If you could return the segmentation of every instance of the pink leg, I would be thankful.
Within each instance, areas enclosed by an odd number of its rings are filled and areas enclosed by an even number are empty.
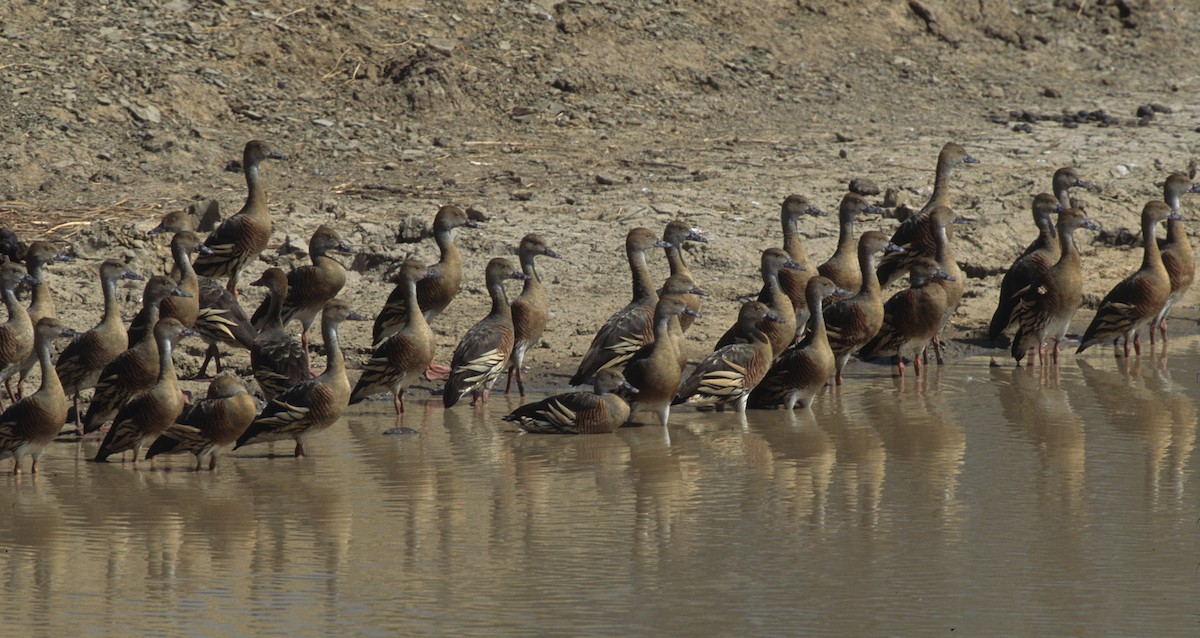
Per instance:
[[[1140,333],[1136,333],[1134,337],[1134,346],[1135,352],[1139,357],[1141,354]]]

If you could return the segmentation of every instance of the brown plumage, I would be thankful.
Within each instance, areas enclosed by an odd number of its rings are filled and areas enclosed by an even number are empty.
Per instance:
[[[560,255],[548,247],[544,239],[538,235],[528,234],[522,240],[518,250],[519,259],[522,270],[529,277],[525,282],[521,293],[511,304],[515,343],[509,365],[505,393],[508,394],[514,375],[516,378],[520,395],[525,396],[523,373],[524,358],[528,350],[539,342],[549,319],[549,306],[543,285],[536,269],[535,258],[540,255],[558,259]]]
[[[668,245],[665,249],[670,275],[683,274],[695,283],[695,279],[683,260],[683,243],[687,241],[707,243],[708,239],[698,232],[699,230],[680,220],[673,220],[667,224],[662,237]],[[685,294],[683,298],[690,309],[699,314],[701,304],[701,295]],[[678,318],[683,333],[689,329],[695,318],[690,315],[683,315]]]
[[[769,338],[759,327],[762,322],[783,322],[781,318],[770,310],[765,303],[757,301],[747,301],[740,310],[738,320],[733,329],[737,334],[736,342],[719,348],[699,363],[689,376],[683,381],[676,393],[673,404],[717,405],[718,409],[729,404],[735,404],[739,412],[744,412],[749,394],[765,375],[771,364],[774,355]]]
[[[327,365],[321,375],[301,382],[275,397],[267,405],[238,439],[235,449],[246,445],[288,439],[296,440],[295,457],[305,456],[304,442],[310,436],[329,427],[340,418],[349,402],[350,387],[346,374],[344,355],[340,347],[338,332],[340,324],[347,320],[368,320],[340,300],[334,299],[326,304],[321,314],[322,334],[327,354]]]
[[[688,304],[689,299],[707,297],[708,293],[694,284],[690,277],[682,273],[677,273],[669,276],[660,290],[660,299],[673,298]],[[689,307],[693,314],[686,313],[671,317],[668,328],[668,333],[675,342],[679,368],[681,372],[688,365],[688,356],[685,337],[681,319],[687,317],[693,320],[701,315]],[[653,339],[652,325],[649,338]]]
[[[288,285],[286,274],[280,268],[269,268],[251,285],[267,287],[266,308],[262,328],[256,336],[250,347],[251,367],[255,378],[268,402],[292,386],[312,377],[303,346],[284,329],[280,314],[283,298],[287,295]]]
[[[406,314],[406,324],[374,348],[350,396],[350,404],[356,404],[371,396],[387,391],[393,394],[396,417],[396,427],[400,427],[404,410],[404,394],[407,388],[420,377],[433,361],[436,345],[433,333],[421,312]],[[409,259],[402,264],[399,275],[399,285],[405,289],[406,305],[416,304],[416,290],[418,282],[426,278],[440,276],[436,271],[417,260]]]
[[[848,291],[841,290],[829,279],[819,276],[810,279],[806,291],[811,314],[808,327],[802,340],[792,345],[778,356],[759,384],[752,390],[748,399],[749,406],[755,408],[768,408],[781,406],[790,411],[798,404],[803,408],[810,408],[813,399],[834,375],[836,366],[833,354],[828,341],[822,309],[823,301],[832,295],[846,295]]]
[[[237,438],[247,429],[257,413],[255,402],[240,379],[232,375],[219,375],[209,385],[206,397],[195,402],[150,445],[145,457],[147,461],[160,454],[172,454],[191,453],[196,456],[196,471],[200,471],[207,459],[209,471],[216,470],[217,458],[222,451],[236,442]]]
[[[144,338],[137,342],[131,342],[128,348],[119,354],[102,370],[86,414],[83,420],[83,433],[90,433],[98,430],[113,417],[129,397],[152,387],[159,375],[159,354],[156,339]],[[143,294],[143,312],[152,317],[152,326],[158,323],[158,306],[163,299],[170,295],[186,294],[179,290],[175,281],[165,276],[155,276],[147,280]]]
[[[109,456],[130,450],[134,452],[133,461],[135,468],[146,442],[152,441],[165,431],[180,415],[184,406],[184,399],[179,387],[172,358],[173,345],[180,337],[197,333],[185,327],[176,318],[160,318],[154,327],[152,339],[157,345],[158,363],[158,374],[154,385],[149,389],[131,396],[119,410],[113,420],[113,424],[100,446],[94,459],[98,462],[106,461]]]
[[[1141,225],[1144,248],[1141,268],[1114,286],[1101,302],[1093,319],[1082,337],[1077,353],[1097,343],[1112,339],[1114,343],[1124,336],[1124,356],[1129,356],[1129,341],[1133,340],[1136,351],[1140,355],[1140,338],[1138,330],[1152,322],[1164,306],[1171,292],[1171,283],[1162,259],[1156,236],[1156,230],[1159,223],[1172,217],[1181,217],[1164,202],[1152,201],[1144,206],[1141,216]]]
[[[789,195],[782,204],[781,219],[783,234],[783,249],[793,261],[804,268],[781,271],[779,279],[782,289],[792,302],[796,322],[797,336],[803,333],[807,325],[809,314],[806,297],[806,286],[808,281],[816,272],[803,246],[799,231],[799,221],[803,215],[816,216],[825,216],[824,212],[809,203],[805,197],[800,195]]]
[[[173,317],[188,328],[195,328],[201,309],[200,288],[199,278],[191,264],[191,254],[209,250],[204,247],[198,235],[190,230],[175,232],[171,240],[170,249],[174,263],[174,270],[171,276],[178,284],[180,290],[187,292],[190,296],[171,296],[163,300],[160,305],[160,317]]]
[[[630,407],[617,391],[637,392],[626,382],[620,371],[608,369],[598,372],[594,380],[592,392],[579,391],[555,395],[520,407],[501,419],[515,423],[526,432],[548,434],[590,434],[611,433],[625,423],[630,413]]]
[[[34,333],[33,326],[27,311],[18,301],[15,295],[15,288],[22,283],[31,285],[36,283],[19,264],[12,262],[2,262],[0,266],[0,285],[8,315],[7,321],[0,325],[0,379],[3,379],[10,401],[15,400],[15,394],[11,386],[11,377],[18,372],[21,365],[33,350]]]
[[[131,321],[127,336],[127,342],[132,346],[141,342],[150,335],[153,327],[162,316],[161,308],[166,299],[172,297],[191,297],[192,293],[180,287],[175,280],[167,276],[157,275],[149,279],[146,283],[142,297],[142,306]]]
[[[1009,327],[1017,300],[1016,295],[1041,277],[1059,259],[1061,252],[1052,215],[1062,214],[1064,207],[1054,195],[1042,193],[1034,197],[1032,208],[1033,221],[1039,232],[1038,236],[1012,264],[1006,272],[1001,281],[998,304],[990,322],[988,334],[990,340],[994,341]]]
[[[308,332],[312,324],[327,302],[335,298],[346,283],[346,271],[343,265],[328,253],[351,254],[355,251],[344,242],[333,228],[322,224],[314,233],[309,242],[309,251],[312,264],[295,268],[288,273],[288,291],[281,309],[281,318],[284,326],[294,319],[302,322],[301,341],[307,357],[308,349]]]
[[[760,261],[760,273],[764,284],[757,297],[757,301],[764,303],[773,314],[777,317],[778,321],[763,320],[759,325],[759,329],[766,335],[772,348],[772,357],[777,356],[793,342],[797,333],[797,319],[790,298],[782,291],[781,281],[783,272],[798,270],[804,267],[788,256],[786,252],[777,248],[769,248],[763,251]],[[739,333],[736,322],[718,341],[714,350],[739,342]]]
[[[944,272],[932,258],[922,258],[911,265],[909,269],[910,287],[893,295],[884,305],[884,320],[879,332],[859,353],[865,358],[895,355],[899,377],[904,377],[904,359],[910,359],[915,363],[917,377],[921,375],[923,364],[919,356],[938,331],[947,306],[945,289],[935,282],[948,280],[952,276]]]
[[[660,424],[665,427],[668,423],[670,408],[682,376],[678,361],[678,349],[676,340],[670,337],[671,318],[691,311],[683,300],[675,297],[663,297],[656,305],[652,323],[654,340],[637,351],[626,364],[624,371],[625,378],[639,393],[632,399],[630,421],[640,411],[650,411],[657,414]]]
[[[835,283],[839,287],[850,291],[858,290],[862,284],[862,276],[857,259],[857,241],[854,234],[853,226],[859,214],[882,214],[881,210],[868,202],[860,195],[848,192],[843,198],[839,206],[839,238],[837,247],[831,258],[819,266],[817,272]]]
[[[1052,359],[1057,365],[1060,346],[1072,319],[1082,302],[1082,269],[1080,255],[1073,233],[1080,228],[1099,229],[1082,210],[1071,208],[1060,213],[1057,222],[1057,240],[1060,245],[1060,255],[1056,263],[1022,289],[1016,293],[1010,323],[1018,325],[1011,348],[1012,357],[1019,363],[1030,350],[1038,348],[1039,363],[1045,363],[1048,341],[1053,340]]]
[[[66,398],[51,359],[51,348],[53,340],[61,336],[71,336],[76,334],[65,328],[57,319],[48,317],[40,320],[35,330],[35,348],[41,371],[41,384],[38,390],[9,407],[0,416],[0,459],[14,457],[14,474],[20,473],[21,460],[27,455],[32,456],[31,473],[37,473],[39,460],[46,447],[57,435],[66,419],[68,408]]]
[[[866,231],[860,238],[858,244],[858,261],[862,276],[858,293],[851,297],[828,305],[824,310],[827,336],[836,362],[835,383],[840,386],[844,381],[843,371],[850,357],[873,338],[877,334],[883,323],[883,301],[878,280],[874,275],[877,253],[887,250],[895,251],[903,249],[891,243],[883,233],[876,231]]]
[[[1151,325],[1150,335],[1151,343],[1154,343],[1155,329],[1161,332],[1163,342],[1167,343],[1168,335],[1166,321],[1174,305],[1185,296],[1194,281],[1196,268],[1195,259],[1190,242],[1183,224],[1184,218],[1181,212],[1181,198],[1183,194],[1200,192],[1200,183],[1195,183],[1184,174],[1176,173],[1168,177],[1164,185],[1164,200],[1175,214],[1167,221],[1167,236],[1159,241],[1161,257],[1171,283],[1171,291],[1162,309]]]
[[[187,320],[191,305],[172,303],[173,297],[163,301],[165,316],[174,316],[187,326],[194,328],[208,345],[202,365],[194,378],[205,378],[209,361],[215,361],[217,373],[222,371],[218,344],[223,343],[249,349],[256,336],[256,332],[239,303],[237,297],[213,278],[196,276],[193,269],[184,263],[187,257],[185,252],[177,250],[173,239],[172,250],[175,262],[171,277],[180,283],[180,287],[191,292],[190,279],[196,279],[195,319],[190,325]],[[165,215],[151,233],[171,232],[176,234],[194,231],[193,220],[185,211],[174,211]],[[198,251],[204,254],[211,250],[206,246],[199,246]]]
[[[440,252],[439,262],[431,266],[441,277],[424,279],[417,285],[417,300],[427,322],[432,322],[451,302],[460,290],[463,277],[463,264],[461,254],[454,242],[454,230],[461,227],[479,228],[478,224],[470,219],[464,210],[454,205],[444,205],[437,211],[433,224],[433,235]],[[377,345],[404,325],[407,308],[404,301],[405,292],[399,284],[392,292],[375,320],[372,335],[372,344]]]
[[[491,310],[487,316],[468,329],[457,345],[452,358],[450,376],[446,382],[443,394],[443,407],[450,408],[464,396],[471,393],[474,405],[480,401],[487,402],[490,389],[507,364],[513,348],[514,338],[511,309],[504,285],[506,280],[513,279],[523,280],[530,277],[514,267],[508,259],[494,257],[487,265],[485,272],[486,287],[491,298]]]
[[[73,260],[70,255],[51,242],[37,241],[30,244],[25,254],[25,262],[27,273],[36,282],[32,288],[32,300],[27,310],[32,325],[36,326],[40,319],[47,317],[53,318],[57,316],[49,279],[45,274],[45,266],[56,261],[60,262]],[[21,365],[17,388],[17,398],[23,396],[23,387],[26,378],[38,361],[36,349],[29,353]]]
[[[142,276],[131,270],[128,265],[116,260],[107,260],[100,265],[100,278],[103,292],[104,310],[100,323],[67,345],[60,354],[55,367],[65,392],[72,397],[77,433],[83,433],[79,400],[79,392],[95,387],[104,368],[128,347],[127,334],[121,315],[121,309],[116,297],[116,285],[120,279],[145,280]]]
[[[950,181],[953,171],[962,164],[975,164],[979,161],[973,157],[959,144],[951,142],[944,145],[939,154],[935,171],[935,179],[933,191],[929,200],[921,209],[904,220],[891,237],[893,243],[907,248],[915,239],[915,234],[919,233],[931,211],[938,206],[951,208]],[[889,266],[884,270],[885,264],[881,263],[880,280],[884,286],[901,277],[906,271],[893,272]]]
[[[236,296],[238,279],[242,270],[264,250],[272,234],[273,225],[269,212],[267,197],[259,178],[260,163],[266,159],[287,159],[284,155],[274,150],[265,141],[251,140],[244,147],[242,165],[248,192],[244,205],[237,213],[222,222],[206,239],[205,244],[211,251],[198,256],[194,264],[195,271],[201,276],[212,277],[228,277],[227,289]]]
[[[632,301],[609,317],[597,332],[569,384],[576,386],[586,384],[599,370],[611,367],[620,369],[639,348],[653,339],[652,324],[653,310],[658,300],[647,266],[645,252],[656,247],[667,247],[667,243],[658,239],[653,232],[645,228],[634,228],[628,232],[625,244],[626,254],[632,277]]]

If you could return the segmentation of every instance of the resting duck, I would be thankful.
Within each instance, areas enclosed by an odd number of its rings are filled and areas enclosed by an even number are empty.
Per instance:
[[[905,369],[904,360],[909,359],[914,362],[917,377],[921,375],[923,366],[920,355],[938,332],[947,307],[946,290],[935,282],[948,280],[953,277],[942,270],[935,260],[928,258],[923,258],[913,263],[909,269],[910,287],[893,295],[884,305],[884,320],[878,334],[860,352],[864,359],[895,354],[898,374],[902,379]]]
[[[1053,194],[1041,193],[1034,197],[1032,209],[1033,221],[1039,231],[1039,235],[1012,264],[1006,272],[1001,282],[998,303],[989,325],[988,337],[994,343],[1009,326],[1017,301],[1016,297],[1017,293],[1039,279],[1059,258],[1061,254],[1052,215],[1060,215],[1065,208]]]
[[[698,405],[715,405],[719,409],[729,404],[735,404],[739,412],[744,412],[749,394],[765,375],[774,357],[772,345],[767,335],[759,327],[764,322],[783,323],[783,319],[770,310],[766,304],[758,301],[748,301],[740,308],[738,320],[733,329],[737,334],[735,342],[719,348],[699,363],[690,375],[680,386],[672,402],[676,405],[686,403]]]
[[[222,222],[208,237],[205,244],[211,251],[198,256],[194,264],[195,271],[201,276],[212,277],[228,277],[227,289],[237,298],[237,280],[242,270],[264,250],[272,234],[273,226],[268,207],[267,196],[259,181],[259,164],[266,159],[285,160],[285,156],[271,148],[265,141],[251,140],[244,147],[242,166],[248,190],[247,198],[240,211]]]
[[[97,431],[115,415],[128,398],[153,386],[160,374],[158,345],[154,338],[143,338],[119,354],[102,370],[83,422],[83,432],[87,434]],[[171,295],[184,295],[189,294],[179,289],[175,281],[165,276],[155,276],[147,280],[143,294],[143,312],[148,313],[150,325],[156,325],[159,320],[158,307],[162,300]]]
[[[769,248],[763,251],[760,262],[760,271],[763,282],[763,286],[756,299],[765,304],[779,321],[762,321],[758,327],[767,337],[772,348],[772,358],[776,357],[793,342],[797,333],[797,320],[791,300],[784,292],[781,286],[782,273],[787,269],[800,270],[803,266],[791,259],[785,251],[777,248]],[[736,323],[718,340],[715,350],[738,342],[740,332]]]
[[[27,310],[32,325],[36,326],[40,319],[47,317],[53,318],[57,316],[49,281],[44,272],[45,266],[53,262],[71,261],[72,257],[48,241],[35,241],[29,245],[25,255],[25,263],[28,275],[36,282],[33,286],[31,302]],[[22,396],[25,379],[38,361],[36,347],[26,358],[22,364],[17,385],[17,398]]]
[[[152,443],[145,456],[148,461],[160,454],[193,453],[196,457],[195,471],[200,471],[206,459],[210,472],[216,469],[218,455],[226,448],[234,444],[239,436],[247,429],[257,413],[257,406],[240,379],[231,375],[219,375],[209,385],[206,397],[194,403]]]
[[[853,225],[860,214],[882,214],[882,210],[871,204],[863,197],[854,193],[846,193],[839,206],[839,238],[837,247],[833,255],[817,269],[818,274],[831,280],[839,287],[851,291],[859,289],[862,284],[862,276],[856,256],[857,244],[854,234]]]
[[[375,347],[369,360],[363,367],[363,372],[350,395],[349,404],[357,404],[369,397],[384,392],[393,393],[396,414],[396,427],[400,427],[404,411],[404,394],[407,388],[427,370],[434,357],[436,346],[433,333],[421,312],[413,312],[405,315],[406,324]],[[408,259],[402,264],[399,275],[399,285],[406,290],[405,304],[417,305],[417,285],[419,281],[440,276],[437,271],[414,259]]]
[[[673,220],[666,225],[662,239],[668,244],[665,249],[670,275],[683,274],[694,282],[694,278],[683,260],[683,242],[688,241],[707,243],[708,239],[699,233],[699,230],[680,220]],[[685,301],[692,310],[699,313],[701,302],[701,295],[685,294]],[[685,333],[690,327],[695,317],[688,315],[679,316],[680,327]]]
[[[21,365],[33,350],[34,333],[33,326],[27,311],[18,301],[15,295],[15,288],[22,283],[32,285],[36,283],[19,264],[12,262],[3,262],[0,266],[0,285],[8,315],[7,321],[0,325],[0,379],[3,379],[10,401],[16,401],[16,396],[11,386],[11,377],[18,372]]]
[[[1114,346],[1117,340],[1124,336],[1124,356],[1129,357],[1129,341],[1133,340],[1136,353],[1140,355],[1140,337],[1137,330],[1151,324],[1166,303],[1171,291],[1171,282],[1163,262],[1156,238],[1157,225],[1164,220],[1182,217],[1162,201],[1153,201],[1146,204],[1141,215],[1141,223],[1144,247],[1142,267],[1114,286],[1101,302],[1092,321],[1083,335],[1077,354],[1094,345],[1112,338]]]
[[[784,292],[792,301],[798,336],[805,330],[809,316],[805,291],[807,282],[815,273],[814,267],[803,247],[799,232],[799,221],[803,215],[816,216],[825,216],[824,212],[809,203],[805,197],[800,195],[789,195],[782,204],[781,217],[783,232],[783,249],[795,263],[803,267],[780,271],[780,284]]]
[[[463,277],[463,265],[461,253],[454,243],[454,232],[458,227],[479,228],[478,224],[469,218],[464,210],[454,205],[445,205],[438,210],[433,221],[433,235],[440,252],[439,262],[431,266],[441,277],[424,279],[417,285],[417,300],[426,321],[430,322],[445,310],[460,290]],[[408,309],[405,303],[405,292],[402,285],[397,285],[390,295],[375,320],[372,335],[372,344],[377,345],[404,325]]]
[[[656,304],[653,320],[654,341],[642,347],[630,359],[624,369],[625,378],[638,392],[632,401],[630,420],[640,411],[651,411],[657,414],[660,424],[665,427],[668,423],[670,408],[682,376],[678,363],[678,350],[676,341],[669,334],[671,318],[687,313],[694,313],[681,298],[665,297]]]
[[[301,343],[307,358],[308,348],[308,333],[312,324],[327,302],[335,298],[346,283],[346,271],[344,266],[328,253],[344,254],[354,254],[354,249],[344,242],[335,230],[323,224],[314,233],[309,242],[309,251],[312,264],[295,268],[288,273],[288,290],[281,309],[281,316],[284,326],[294,319],[302,322]]]
[[[1167,319],[1173,306],[1186,295],[1195,278],[1195,258],[1183,224],[1184,218],[1181,212],[1181,198],[1183,194],[1200,192],[1200,183],[1195,183],[1184,174],[1176,173],[1168,177],[1164,185],[1164,200],[1176,215],[1168,219],[1166,239],[1158,239],[1162,259],[1171,283],[1171,291],[1164,306],[1151,325],[1150,338],[1153,345],[1155,336],[1155,327],[1161,332],[1163,343],[1167,342]]]
[[[235,449],[252,444],[288,439],[296,440],[294,455],[299,458],[305,456],[304,441],[311,435],[327,428],[339,419],[347,406],[350,395],[350,387],[346,374],[344,355],[340,347],[338,332],[340,324],[347,320],[366,321],[366,317],[355,312],[343,301],[335,299],[326,303],[321,315],[322,330],[327,356],[327,366],[321,375],[301,382],[275,397],[254,420],[246,431],[238,438]]]
[[[208,345],[203,363],[194,379],[206,379],[208,362],[214,361],[218,375],[222,370],[218,344],[222,343],[249,349],[256,336],[256,331],[235,296],[215,279],[195,276],[193,269],[183,263],[187,258],[183,251],[172,248],[175,265],[171,275],[185,290],[192,292],[187,280],[195,277],[198,296],[196,317],[192,325]],[[194,230],[192,218],[185,211],[174,211],[165,215],[158,226],[152,229],[151,233],[169,232],[177,233]],[[173,309],[166,316],[175,316],[188,327],[187,320]],[[207,246],[200,246],[198,251],[202,254],[210,250]],[[171,307],[180,307],[180,304],[170,303]]]
[[[511,304],[515,343],[509,365],[505,393],[509,392],[514,376],[516,377],[519,394],[525,396],[523,373],[524,358],[527,351],[539,342],[549,319],[549,307],[543,284],[536,268],[535,259],[538,255],[558,259],[562,257],[550,248],[541,236],[534,234],[527,234],[521,241],[518,252],[522,271],[527,275],[522,292]]]
[[[1070,323],[1082,301],[1082,270],[1079,250],[1074,238],[1074,231],[1080,228],[1098,230],[1098,226],[1088,218],[1082,210],[1073,208],[1060,212],[1057,223],[1057,238],[1060,245],[1058,261],[1023,289],[1016,293],[1011,317],[1007,322],[1018,324],[1011,348],[1012,355],[1018,364],[1030,350],[1037,348],[1039,363],[1045,363],[1047,342],[1052,339],[1054,343],[1052,354],[1053,362],[1057,365],[1060,347]]]
[[[906,218],[892,236],[892,242],[897,246],[906,246],[913,241],[913,236],[919,232],[930,212],[938,206],[950,207],[950,175],[962,164],[978,164],[979,160],[973,157],[961,145],[949,141],[937,155],[937,165],[934,176],[934,191],[921,209]],[[880,276],[880,282],[886,285],[903,276],[905,271],[899,272],[887,272],[887,278]]]
[[[59,337],[76,335],[73,331],[67,329],[54,317],[44,317],[38,323],[35,330],[35,348],[41,371],[41,384],[37,391],[12,405],[0,415],[0,459],[11,457],[15,460],[13,474],[19,474],[23,457],[29,454],[32,458],[31,473],[37,473],[39,460],[48,444],[56,437],[66,419],[68,409],[65,395],[51,359],[51,349],[53,340]]]
[[[879,331],[883,323],[884,312],[880,286],[878,280],[874,275],[876,266],[876,256],[879,252],[904,250],[889,241],[886,235],[878,231],[866,231],[860,238],[858,244],[858,256],[860,271],[862,275],[858,293],[851,297],[828,305],[824,310],[827,337],[836,362],[835,383],[842,386],[844,369],[850,357],[871,340]]]
[[[125,279],[141,281],[145,279],[122,262],[115,260],[107,260],[100,265],[100,278],[103,292],[104,310],[100,323],[67,345],[60,354],[56,366],[56,371],[66,393],[72,396],[77,434],[83,435],[79,398],[80,392],[95,387],[104,368],[128,347],[127,337],[116,292],[117,281]]]
[[[490,389],[507,364],[514,344],[514,334],[511,309],[504,284],[507,279],[526,280],[529,276],[514,267],[508,259],[494,257],[488,264],[485,271],[485,280],[492,304],[489,314],[470,328],[459,341],[452,358],[450,376],[446,383],[443,395],[443,407],[450,408],[464,396],[471,393],[474,406],[481,400],[486,404]]]
[[[631,408],[618,393],[622,391],[636,393],[635,389],[626,382],[621,372],[610,368],[598,372],[593,382],[593,392],[578,391],[555,395],[542,400],[521,406],[501,419],[514,423],[523,430],[533,433],[550,434],[590,434],[611,433],[627,421]]]
[[[270,401],[279,394],[302,381],[312,377],[303,346],[285,331],[280,315],[283,298],[287,296],[288,283],[286,274],[280,268],[269,268],[251,285],[266,287],[268,292],[262,326],[250,347],[251,368],[266,401]]]
[[[133,465],[137,466],[144,444],[157,438],[179,417],[184,407],[184,397],[180,390],[172,358],[173,344],[181,337],[197,334],[174,318],[167,317],[158,320],[153,330],[152,339],[157,346],[158,362],[158,372],[156,381],[150,389],[133,395],[127,400],[114,417],[112,425],[93,460],[97,462],[104,462],[111,455],[133,450]]]
[[[626,253],[632,277],[632,299],[630,303],[609,317],[594,337],[570,384],[576,386],[585,384],[600,370],[611,367],[620,369],[638,349],[653,339],[652,324],[653,310],[658,300],[647,266],[645,252],[656,247],[668,247],[668,243],[660,240],[647,228],[634,228],[628,232],[625,243]]]
[[[823,301],[833,295],[849,295],[848,291],[840,289],[828,278],[819,276],[811,278],[807,287],[808,308],[812,311],[808,328],[802,340],[794,344],[780,354],[761,381],[751,392],[748,398],[749,407],[766,408],[781,406],[790,411],[798,404],[802,408],[810,408],[813,399],[835,373],[836,363],[828,341],[822,308]]]

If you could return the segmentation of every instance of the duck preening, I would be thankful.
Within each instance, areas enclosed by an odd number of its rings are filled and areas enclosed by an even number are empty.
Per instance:
[[[551,434],[596,434],[613,432],[627,421],[631,409],[620,393],[637,393],[636,389],[629,385],[620,371],[605,368],[594,377],[592,392],[578,391],[555,395],[542,400],[521,406],[502,419],[514,423],[525,432]]]
[[[734,404],[739,412],[744,412],[749,394],[765,375],[774,357],[771,340],[761,327],[763,322],[784,323],[782,319],[763,302],[751,300],[743,304],[739,312],[738,320],[732,330],[736,335],[728,345],[720,347],[699,363],[689,376],[682,382],[673,399],[672,404],[714,405],[719,409],[730,404]]]
[[[216,376],[209,385],[206,397],[195,402],[189,407],[149,446],[145,458],[149,460],[160,454],[173,454],[190,453],[196,456],[196,471],[201,470],[206,459],[209,471],[216,470],[218,457],[224,449],[235,443],[237,439],[248,427],[256,415],[257,407],[242,381],[230,374]]]

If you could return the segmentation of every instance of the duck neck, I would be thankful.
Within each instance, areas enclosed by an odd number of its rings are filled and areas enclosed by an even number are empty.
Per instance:
[[[764,343],[769,345],[769,338],[759,327],[755,321],[744,321],[739,323],[738,331],[752,343]]]
[[[1080,264],[1081,260],[1078,248],[1074,238],[1074,229],[1070,228],[1059,229],[1058,236],[1061,251],[1061,255],[1059,259],[1059,263],[1064,264]]]
[[[810,313],[808,324],[808,330],[815,340],[821,341],[827,340],[825,323],[822,310],[823,298],[819,293],[809,295],[807,301]]]
[[[173,357],[172,359],[173,345],[170,339],[163,339],[157,343],[158,348],[159,368],[158,380],[160,384],[175,381],[175,372],[173,366]]]
[[[661,343],[665,344],[672,343],[669,337],[670,331],[671,321],[673,317],[677,317],[677,315],[662,314],[655,317],[655,321],[653,330],[655,337],[655,344]]]
[[[415,279],[410,279],[406,278],[403,282],[406,308],[420,308],[417,296],[417,283]],[[428,325],[423,312],[410,312],[405,314],[407,325],[411,328],[419,328]]]
[[[1167,223],[1167,233],[1166,238],[1168,243],[1174,243],[1186,238],[1182,220],[1169,219]],[[1164,196],[1164,200],[1170,207],[1174,213],[1180,214],[1181,210],[1181,198],[1179,193],[1171,190],[1167,190]]]
[[[1066,185],[1060,185],[1056,184],[1054,187],[1054,195],[1064,209],[1071,208],[1072,206],[1069,194],[1070,186]]]
[[[322,333],[327,352],[327,365],[325,370],[323,376],[334,374],[345,374],[345,368],[344,355],[340,347],[339,338],[339,322],[335,321],[322,321]]]
[[[759,295],[758,301],[765,303],[774,310],[775,302],[778,297],[783,294],[779,279],[779,270],[774,268],[764,268],[760,271],[763,282],[763,287]]]
[[[648,300],[656,302],[658,298],[651,279],[645,255],[645,251],[637,248],[631,248],[626,251],[632,277],[632,296],[634,300]]]
[[[1157,222],[1148,220],[1143,223],[1142,231],[1144,239],[1144,249],[1142,267],[1144,269],[1149,269],[1157,267],[1163,267],[1160,250],[1156,238]]]
[[[860,245],[858,249],[858,260],[862,276],[862,283],[860,287],[860,294],[872,296],[878,296],[880,293],[880,287],[878,279],[875,275],[877,261],[874,250],[867,246]]]
[[[120,307],[116,297],[116,280],[111,278],[104,278],[102,281],[102,288],[104,304],[104,312],[102,322],[112,322],[121,323],[121,318]]]
[[[533,254],[521,254],[519,258],[521,267],[523,273],[529,276],[525,281],[522,290],[522,295],[532,294],[537,289],[541,288],[541,280],[536,268],[535,257]]]
[[[53,315],[53,300],[50,288],[44,277],[44,263],[39,260],[31,260],[27,268],[28,274],[39,283],[33,284],[30,307],[35,308],[40,310],[43,316]]]
[[[945,225],[938,225],[935,230],[935,239],[936,243],[935,258],[939,264],[944,264],[948,260],[953,259],[947,234],[947,229]]]
[[[1047,217],[1039,218],[1037,223],[1039,230],[1040,240],[1044,246],[1051,246],[1058,235],[1055,224]]]
[[[444,264],[458,257],[458,250],[453,241],[453,228],[440,228],[435,230],[434,235],[435,242],[439,249],[439,263]]]
[[[283,326],[281,318],[282,307],[283,301],[286,296],[286,288],[280,289],[273,286],[268,290],[268,303],[264,328],[263,332],[282,330]]]
[[[491,315],[496,316],[506,316],[511,318],[511,308],[504,285],[504,279],[493,281],[489,281],[487,285],[492,302]]]
[[[782,221],[783,237],[783,248],[793,260],[807,266],[808,262],[807,256],[803,248],[799,235],[797,222],[795,217],[785,216]]]
[[[853,228],[855,215],[851,214],[843,214],[839,221],[839,238],[838,245],[835,251],[834,259],[855,249],[855,240]]]
[[[940,158],[936,170],[933,192],[929,201],[924,210],[927,211],[938,205],[949,206],[950,193],[949,192],[952,167]]]
[[[671,243],[665,249],[671,275],[682,274],[686,275],[690,277],[691,275],[682,257],[682,250],[680,244]]]
[[[15,317],[19,316],[19,312],[23,311],[16,297],[14,289],[10,287],[6,287],[3,289],[4,301],[8,314],[8,321],[13,321]]]
[[[243,170],[248,192],[245,209],[254,212],[261,210],[266,212],[266,195],[260,183],[259,174],[259,163],[256,161],[246,161]]]
[[[189,252],[184,246],[179,246],[172,249],[176,272],[171,275],[181,284],[185,282],[198,282],[196,274],[189,258]]]
[[[39,362],[41,374],[41,383],[38,392],[43,393],[57,390],[60,394],[63,390],[53,362],[51,354],[51,340],[48,338],[37,343],[37,354]]]

